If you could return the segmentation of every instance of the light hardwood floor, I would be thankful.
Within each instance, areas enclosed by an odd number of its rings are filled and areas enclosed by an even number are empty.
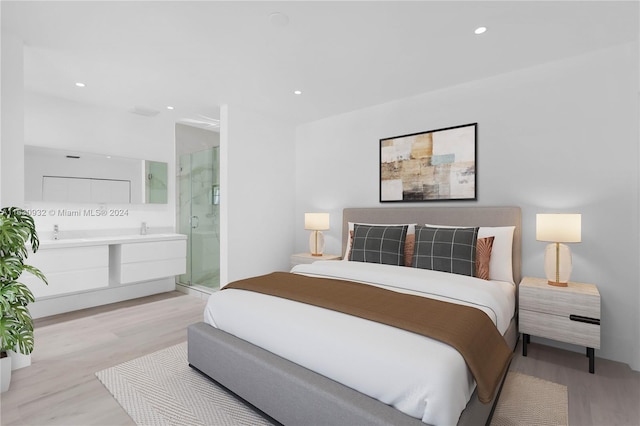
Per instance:
[[[178,343],[186,340],[186,326],[202,319],[205,301],[182,293],[173,292],[38,320],[36,324],[36,350],[32,357],[32,366],[14,372],[10,390],[0,395],[0,425],[132,425],[132,421],[95,376],[95,372]],[[588,360],[584,355],[537,344],[532,340],[527,357],[522,357],[519,343],[510,369],[569,386],[569,424],[577,426],[640,425],[640,373],[631,371],[627,365],[597,358],[595,374],[588,374]]]
[[[577,426],[613,426],[617,425],[632,426],[640,426],[640,372],[632,371],[628,365],[595,357],[595,374],[588,373],[588,358],[584,352],[578,353],[535,343],[533,336],[530,344],[527,345],[527,357],[522,356],[522,340],[519,341],[510,370],[523,373],[567,386],[569,402],[569,424]]]
[[[9,391],[0,395],[0,420],[2,425],[130,425],[134,423],[95,376],[95,372],[187,340],[186,327],[191,323],[202,321],[205,301],[199,298],[176,292],[171,292],[47,318],[36,321],[35,334],[36,345],[31,366],[14,371]]]

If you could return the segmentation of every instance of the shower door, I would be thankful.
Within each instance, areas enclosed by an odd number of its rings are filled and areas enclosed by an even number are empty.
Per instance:
[[[188,236],[187,253],[187,272],[179,277],[179,282],[187,285],[202,286],[212,289],[219,289],[220,246],[219,233],[220,226],[219,217],[219,204],[220,200],[219,185],[219,147],[209,149],[181,155],[179,159],[178,198],[179,232]]]

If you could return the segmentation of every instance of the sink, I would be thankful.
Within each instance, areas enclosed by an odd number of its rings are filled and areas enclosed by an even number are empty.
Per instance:
[[[144,239],[163,238],[167,238],[176,236],[178,234],[168,234],[160,233],[158,234],[146,234],[144,235],[140,234],[136,234],[119,236],[115,236],[112,238],[121,239]]]
[[[59,246],[70,245],[80,243],[84,243],[89,242],[95,240],[90,238],[61,238],[56,240],[52,239],[46,239],[40,240],[40,247],[52,246],[56,246],[61,245]]]
[[[76,238],[61,238],[57,240],[49,239],[44,239],[40,240],[40,246],[59,246],[90,243],[97,244],[113,244],[122,241],[136,240],[141,241],[145,240],[168,239],[172,239],[181,234],[171,233],[160,233],[156,234],[150,234],[144,235],[136,234],[116,235],[92,237]]]

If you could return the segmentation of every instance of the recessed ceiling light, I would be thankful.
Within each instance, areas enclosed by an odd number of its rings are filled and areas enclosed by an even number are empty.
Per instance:
[[[301,95],[302,93],[303,92],[299,90],[295,90],[294,93],[296,95]]]
[[[166,108],[169,110],[173,110],[175,108],[172,106],[167,106]]]
[[[289,21],[289,20],[288,16],[283,13],[279,12],[274,12],[269,15],[269,19],[272,25],[276,26],[277,27],[284,27],[288,25]]]
[[[474,31],[476,35],[482,34],[487,31],[487,28],[485,27],[479,27]]]
[[[80,88],[87,86],[83,83],[81,82],[77,82],[74,84],[78,87],[82,87]]]

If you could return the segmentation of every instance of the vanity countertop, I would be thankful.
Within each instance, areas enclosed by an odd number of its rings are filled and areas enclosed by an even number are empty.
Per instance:
[[[158,241],[186,240],[187,236],[183,234],[171,233],[161,233],[155,234],[152,233],[144,235],[136,234],[116,235],[81,238],[64,238],[56,240],[50,239],[40,240],[40,244],[39,249],[42,250],[60,248],[76,247],[102,245],[111,245],[127,243],[136,243]]]

